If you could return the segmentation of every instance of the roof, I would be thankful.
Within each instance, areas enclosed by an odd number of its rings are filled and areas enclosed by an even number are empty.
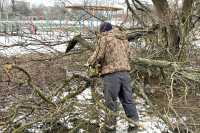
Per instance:
[[[104,11],[116,11],[123,10],[123,8],[115,6],[108,6],[100,5],[96,6],[90,5],[82,6],[84,5],[72,5],[68,6],[65,6],[65,8],[79,10],[83,10],[84,9],[89,10]]]

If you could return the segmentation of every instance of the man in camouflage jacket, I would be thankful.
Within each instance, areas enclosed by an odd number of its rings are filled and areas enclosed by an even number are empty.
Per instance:
[[[112,28],[111,24],[107,22],[105,22],[100,25],[100,30],[101,34],[97,42],[97,43],[96,49],[92,56],[88,59],[88,63],[90,66],[94,66],[98,64],[100,64],[101,68],[100,67],[101,71],[100,74],[103,80],[104,87],[104,91],[105,103],[108,108],[115,112],[117,111],[117,98],[119,97],[120,100],[122,104],[126,114],[129,118],[135,121],[138,121],[139,119],[136,107],[133,101],[132,94],[132,90],[130,86],[130,78],[129,73],[130,69],[129,58],[130,51],[129,50],[128,41],[126,35],[121,31],[117,28]],[[112,117],[106,124],[110,130],[115,129],[116,122],[116,118]]]

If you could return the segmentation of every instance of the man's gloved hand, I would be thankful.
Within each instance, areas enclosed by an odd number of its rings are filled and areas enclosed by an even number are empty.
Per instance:
[[[87,62],[88,63],[84,64],[84,67],[89,67],[91,65]]]
[[[90,66],[89,66],[87,70],[87,73],[89,77],[99,77],[99,73],[98,68]]]
[[[87,73],[89,77],[99,77],[101,72],[101,65],[99,64],[94,65],[96,66],[90,66],[90,64],[87,70]]]
[[[100,73],[100,64],[98,64],[94,66],[90,64],[87,62],[87,63],[83,65],[86,67],[87,67],[87,73],[89,77],[99,77]]]
[[[9,73],[13,67],[13,65],[8,63],[7,62],[4,66],[3,64],[3,68],[8,75]]]

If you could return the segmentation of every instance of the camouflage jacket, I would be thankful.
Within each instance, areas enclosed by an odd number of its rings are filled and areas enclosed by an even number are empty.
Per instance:
[[[92,56],[88,59],[88,63],[93,66],[95,66],[95,64],[100,64],[101,66],[101,72],[100,74],[102,75],[115,72],[122,71],[128,71],[130,70],[129,57],[129,50],[128,41],[126,35],[122,32],[116,28],[115,27],[112,31],[108,32],[102,33],[97,41],[97,45],[95,50]]]

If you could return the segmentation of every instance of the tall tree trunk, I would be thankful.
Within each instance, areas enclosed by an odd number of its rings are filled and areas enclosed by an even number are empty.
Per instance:
[[[3,8],[4,0],[0,0],[0,15],[1,19],[0,17],[1,20],[3,16]]]
[[[166,1],[168,0],[152,0],[153,3],[156,9],[157,13],[162,20],[165,19],[169,18],[168,17],[169,11],[170,11],[168,2]]]
[[[185,60],[187,56],[186,54],[187,52],[188,44],[186,39],[190,31],[190,30],[192,23],[191,25],[191,20],[192,16],[191,18],[192,9],[194,2],[194,0],[184,0],[183,2],[183,6],[182,10],[181,19],[180,31],[181,35],[181,48],[178,53],[178,60]]]
[[[160,19],[160,25],[161,23],[162,27],[165,27],[167,32],[163,32],[162,34],[166,34],[161,37],[165,37],[167,38],[162,38],[166,41],[164,45],[168,50],[168,54],[174,58],[171,59],[179,60],[181,55],[186,55],[186,43],[185,39],[187,36],[189,32],[191,19],[190,15],[192,10],[192,7],[194,0],[185,0],[183,1],[183,5],[181,17],[181,25],[179,25],[174,21],[177,21],[175,17],[173,15],[173,13],[172,13],[168,3],[167,0],[152,0],[153,3],[156,9],[158,15]]]
[[[165,48],[167,48],[165,54],[164,52],[164,57],[173,57],[170,59],[174,59],[176,55],[179,50],[179,40],[180,42],[179,32],[178,28],[175,23],[173,17],[168,3],[167,0],[152,0],[153,3],[156,9],[156,11],[158,15],[160,20],[159,19],[160,26],[161,24],[162,29],[161,33],[162,35],[160,39],[160,40],[164,40],[162,41],[164,44]],[[166,52],[169,55],[169,56],[166,56]]]
[[[15,12],[15,0],[11,0],[12,6],[12,12]]]

